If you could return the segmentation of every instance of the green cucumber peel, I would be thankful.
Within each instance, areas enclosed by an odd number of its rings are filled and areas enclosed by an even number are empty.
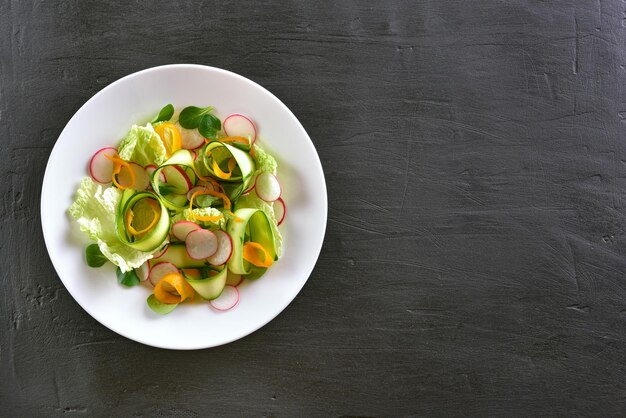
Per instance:
[[[179,212],[183,210],[187,207],[187,203],[186,194],[184,199],[173,199],[172,195],[168,200],[168,196],[179,189],[174,185],[162,184],[159,180],[160,173],[168,166],[177,166],[183,169],[191,182],[193,187],[197,179],[194,169],[194,164],[191,152],[184,149],[177,151],[167,160],[153,172],[150,180],[152,188],[159,197],[164,206],[171,210]]]
[[[119,240],[123,243],[137,250],[145,252],[150,252],[155,250],[161,246],[165,241],[169,232],[170,222],[170,217],[167,208],[159,197],[153,193],[148,191],[138,192],[133,192],[127,199],[125,192],[121,199],[116,218],[116,232]],[[126,230],[125,216],[128,210],[132,209],[135,203],[144,198],[150,198],[156,200],[160,206],[160,216],[155,226],[143,237],[133,241]]]
[[[211,300],[219,297],[223,290],[226,283],[227,273],[227,269],[225,268],[213,275],[208,275],[208,271],[213,269],[202,269],[202,279],[192,279],[183,273],[183,276],[190,286],[205,300]]]
[[[212,168],[213,157],[210,151],[223,147],[229,152],[224,154],[230,158],[231,155],[236,161],[236,166],[233,171],[239,170],[239,174],[231,176],[229,179],[219,179],[220,183],[239,182],[243,182],[250,177],[255,171],[256,167],[253,159],[247,152],[228,144],[217,141],[212,141],[205,145],[205,146],[202,150],[202,157],[206,170],[213,176],[217,178]],[[216,161],[218,165],[223,161]]]
[[[178,269],[195,268],[202,268],[207,266],[205,260],[197,260],[190,258],[183,243],[170,243],[165,251],[160,257],[148,260],[150,267],[162,262],[168,262],[174,264]]]
[[[179,304],[169,304],[163,303],[157,300],[153,293],[147,299],[147,304],[150,309],[154,312],[160,315],[165,315],[169,313],[175,309]]]
[[[230,220],[227,225],[226,231],[231,237],[233,244],[233,251],[230,259],[227,264],[229,270],[236,274],[246,275],[246,278],[256,279],[262,276],[267,270],[267,268],[257,267],[252,265],[243,259],[243,246],[245,242],[251,241],[256,242],[263,246],[268,252],[271,257],[276,261],[277,257],[274,237],[269,218],[262,210],[254,208],[241,208],[234,212],[235,216],[241,220]]]

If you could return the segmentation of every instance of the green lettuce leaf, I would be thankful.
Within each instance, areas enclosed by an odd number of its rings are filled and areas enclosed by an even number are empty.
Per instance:
[[[159,166],[166,160],[166,150],[160,138],[150,123],[143,127],[134,125],[126,136],[121,142],[118,148],[118,153],[121,158],[127,161],[131,161],[143,166],[153,164]]]
[[[278,165],[274,157],[255,144],[254,146],[254,158],[256,166],[256,174],[259,174],[261,172],[266,171],[276,175],[276,172]]]
[[[181,220],[185,220],[195,222],[202,226],[207,227],[210,229],[225,229],[226,221],[225,215],[219,220],[215,222],[205,221],[197,221],[192,218],[191,212],[196,215],[205,216],[215,216],[224,214],[220,210],[210,207],[206,208],[195,208],[191,211],[187,208],[173,216],[171,219],[172,224]]]
[[[282,255],[282,245],[283,239],[281,234],[278,229],[277,222],[273,206],[273,203],[266,202],[258,197],[254,191],[246,195],[239,197],[236,204],[236,208],[254,208],[261,209],[267,216],[270,221],[270,225],[272,229],[275,241],[276,252],[279,259]]]
[[[136,250],[120,242],[116,234],[115,218],[117,207],[123,192],[113,187],[104,187],[96,183],[91,178],[85,177],[76,193],[75,200],[67,212],[76,220],[83,232],[87,233],[90,238],[96,242],[103,255],[111,262],[119,267],[122,272],[127,272],[142,265],[146,261],[152,258],[152,254]]]

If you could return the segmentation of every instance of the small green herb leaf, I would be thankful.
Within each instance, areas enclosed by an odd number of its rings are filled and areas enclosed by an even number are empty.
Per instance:
[[[163,196],[167,195],[171,193],[175,193],[179,191],[179,188],[175,186],[167,184],[164,184],[159,186],[159,194]]]
[[[147,299],[147,304],[154,312],[158,314],[163,315],[170,313],[178,304],[166,304],[161,302],[157,300],[153,293]]]
[[[119,267],[116,269],[116,273],[118,280],[118,282],[123,285],[129,287],[137,285],[141,282],[140,281],[135,271],[131,270],[125,273],[122,273]]]
[[[220,198],[215,196],[209,195],[200,195],[195,198],[194,203],[199,207],[203,208],[207,207],[211,207],[214,203],[221,200]]]
[[[99,248],[98,244],[90,244],[86,249],[86,261],[88,266],[96,268],[104,265],[108,260],[102,253]]]
[[[186,129],[194,129],[198,128],[203,117],[214,109],[211,106],[204,108],[194,106],[190,106],[183,109],[180,114],[179,118],[179,122],[182,127]]]
[[[217,134],[221,129],[221,123],[220,119],[215,116],[211,114],[207,114],[202,117],[198,126],[198,130],[200,134],[206,138],[215,138]]]
[[[152,124],[160,122],[169,121],[172,117],[174,113],[174,107],[172,104],[168,104],[162,108],[157,116],[152,120]]]

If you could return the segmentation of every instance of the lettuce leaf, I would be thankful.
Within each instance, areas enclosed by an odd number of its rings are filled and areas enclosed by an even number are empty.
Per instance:
[[[210,229],[225,229],[226,221],[225,215],[219,220],[215,222],[205,221],[197,221],[192,219],[191,212],[196,215],[205,216],[213,216],[222,215],[221,211],[215,208],[208,207],[206,208],[195,208],[191,211],[187,208],[173,216],[171,219],[172,224],[181,220],[186,220],[190,221],[195,222],[202,226],[207,227]]]
[[[253,145],[254,149],[254,158],[256,166],[256,174],[266,171],[276,175],[276,172],[278,165],[274,157],[255,144]]]
[[[127,161],[131,161],[143,166],[153,164],[159,166],[166,160],[166,150],[160,138],[150,123],[143,127],[134,125],[126,136],[121,142],[118,148],[118,153],[121,158]]]
[[[282,255],[282,245],[283,239],[281,234],[278,229],[277,222],[273,206],[273,203],[266,202],[258,197],[254,191],[246,195],[242,196],[237,200],[236,207],[237,209],[242,208],[254,208],[261,209],[267,216],[270,221],[270,225],[273,232],[277,256],[280,258]]]
[[[75,200],[67,212],[76,220],[83,232],[87,233],[90,238],[96,242],[103,255],[111,262],[119,267],[122,272],[127,272],[142,265],[146,261],[152,258],[152,254],[136,250],[120,242],[116,234],[115,220],[117,207],[123,192],[113,187],[104,187],[96,183],[90,177],[84,177],[77,192]]]

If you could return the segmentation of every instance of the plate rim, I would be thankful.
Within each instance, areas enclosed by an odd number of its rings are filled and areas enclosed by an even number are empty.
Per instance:
[[[261,85],[250,79],[234,72],[217,67],[199,64],[177,63],[151,67],[128,74],[108,84],[86,100],[74,113],[58,136],[49,155],[45,168],[40,196],[40,215],[42,232],[47,253],[57,276],[74,301],[88,314],[101,325],[119,335],[135,342],[157,348],[175,350],[196,350],[222,346],[250,335],[262,328],[281,314],[295,299],[308,281],[316,266],[319,259],[325,238],[328,219],[328,192],[323,167],[315,145],[299,120],[291,110],[276,96],[270,91]],[[111,325],[103,322],[87,307],[79,302],[73,290],[67,286],[60,273],[57,265],[50,252],[48,235],[52,233],[47,230],[46,226],[44,206],[44,196],[46,196],[50,181],[48,174],[51,162],[58,151],[58,144],[60,139],[77,116],[88,104],[109,89],[120,83],[147,73],[160,71],[168,69],[192,69],[213,71],[230,76],[261,90],[266,94],[294,119],[298,128],[307,140],[307,144],[311,149],[318,168],[323,190],[323,228],[320,241],[313,250],[315,254],[315,261],[305,278],[292,296],[286,299],[285,303],[276,310],[266,321],[262,321],[242,334],[212,343],[180,346],[164,343],[158,343],[150,342]]]

